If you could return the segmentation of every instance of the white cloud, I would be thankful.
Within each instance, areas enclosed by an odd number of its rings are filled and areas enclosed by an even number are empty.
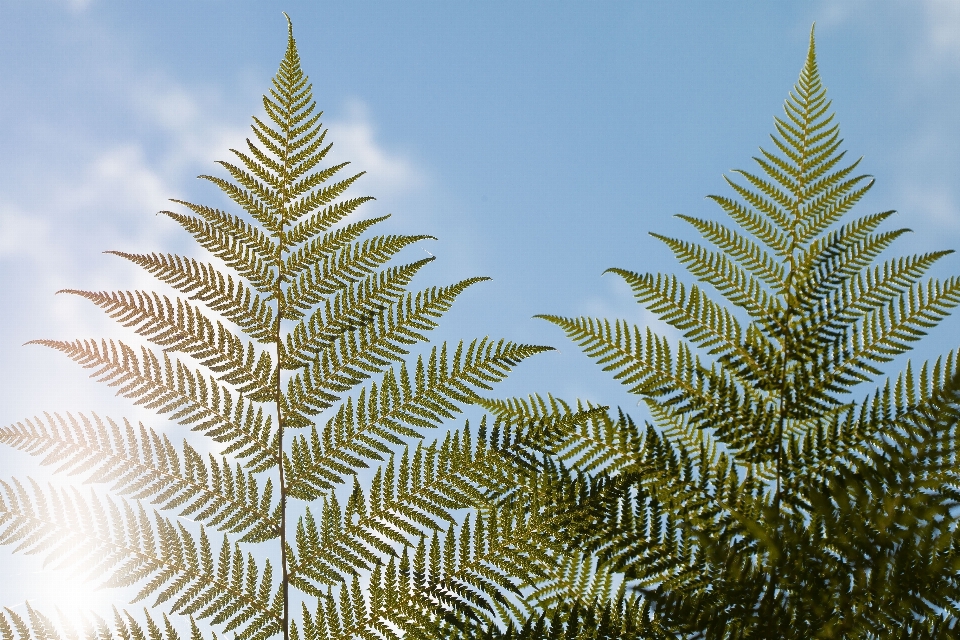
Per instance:
[[[231,157],[230,148],[246,150],[246,140],[250,135],[247,122],[241,126],[225,124],[217,117],[218,101],[214,95],[190,90],[165,80],[155,79],[136,88],[132,94],[132,103],[141,116],[166,132],[172,138],[164,160],[167,169],[172,170],[189,163],[210,163]],[[354,98],[346,102],[339,118],[323,118],[329,130],[328,141],[333,143],[332,157],[334,162],[350,161],[352,170],[365,171],[364,184],[367,189],[372,188],[380,193],[401,194],[423,187],[427,181],[426,173],[402,153],[388,149],[377,139],[377,130],[368,105],[362,100]]]
[[[182,87],[159,81],[139,85],[131,94],[132,101],[142,116],[169,130],[180,131],[186,130],[196,123],[201,114],[197,102],[197,97]]]
[[[64,4],[71,12],[76,13],[82,12],[88,9],[93,4],[93,0],[57,0],[58,4]]]
[[[39,257],[48,240],[49,225],[44,219],[26,214],[17,208],[0,204],[0,259],[26,256]]]
[[[101,148],[72,165],[59,168],[48,180],[57,187],[43,192],[19,193],[11,189],[4,196],[16,205],[0,203],[0,257],[22,257],[30,260],[28,293],[35,316],[44,320],[31,326],[31,334],[101,335],[114,331],[113,323],[100,314],[92,314],[83,302],[52,295],[59,288],[113,289],[118,288],[161,288],[151,276],[115,257],[101,255],[104,250],[151,251],[169,250],[169,240],[180,233],[174,222],[155,213],[170,206],[169,198],[182,195],[185,175],[192,177],[193,167],[226,155],[226,148],[243,140],[242,129],[218,123],[216,106],[175,83],[140,85],[132,92],[130,102],[134,117],[161,134],[141,140],[128,140]],[[27,285],[8,281],[7,288]]]
[[[172,208],[168,198],[182,196],[186,180],[191,180],[196,173],[222,173],[212,164],[215,159],[230,159],[229,148],[244,148],[248,125],[222,121],[222,101],[209,92],[195,91],[168,80],[155,78],[139,84],[128,94],[134,117],[147,126],[144,140],[129,140],[102,148],[83,163],[63,169],[49,179],[58,187],[31,197],[13,192],[8,196],[16,205],[0,203],[0,258],[30,258],[31,302],[45,325],[32,327],[33,332],[78,335],[106,335],[114,331],[112,321],[90,312],[85,303],[51,295],[60,288],[111,289],[124,288],[164,289],[152,277],[122,260],[100,253],[113,248],[136,252],[169,251],[172,238],[184,238],[180,229],[166,217],[154,215],[159,210]],[[379,143],[369,109],[356,99],[345,107],[345,116],[328,123],[337,161],[350,160],[354,170],[365,170],[364,191],[376,196],[401,195],[425,185],[425,175],[411,160]]]
[[[954,88],[960,75],[960,3],[956,0],[901,0],[897,2],[867,2],[863,0],[823,0],[819,13],[827,18],[827,24],[845,28],[868,27],[871,39],[882,42],[893,40],[897,46],[889,50],[891,55],[878,57],[873,64],[875,73],[896,80],[885,85],[893,90],[887,105],[894,113],[901,109],[896,130],[884,132],[896,149],[883,162],[898,181],[896,195],[904,211],[918,215],[937,232],[960,233],[960,204],[954,187],[957,155],[954,143],[957,131]]]
[[[132,212],[155,210],[165,202],[169,192],[167,182],[160,172],[145,161],[141,145],[131,143],[105,150],[86,168],[79,183],[73,187],[57,194],[56,198],[63,209],[94,211],[100,206],[110,210],[125,209]]]
[[[209,164],[216,160],[233,159],[228,149],[246,150],[246,140],[250,135],[247,122],[241,126],[225,124],[217,118],[218,100],[212,95],[189,90],[168,81],[156,80],[139,85],[132,95],[132,101],[140,116],[162,129],[170,138],[169,147],[162,161],[164,170],[173,171],[189,163]],[[377,139],[377,131],[369,106],[357,98],[346,101],[340,118],[323,119],[329,130],[328,141],[333,143],[332,162],[350,161],[352,170],[367,172],[363,180],[365,189],[379,196],[404,194],[422,188],[428,181],[426,172],[402,153],[388,149]]]
[[[822,0],[817,11],[818,24],[827,28],[848,27],[855,23],[881,25],[882,29],[911,34],[913,40],[911,50],[903,61],[910,67],[910,72],[922,76],[939,74],[947,68],[960,65],[960,3],[955,0],[902,0],[898,2],[876,2],[865,0]]]
[[[957,232],[960,228],[960,208],[952,192],[942,185],[911,182],[905,185],[900,189],[901,197],[905,205],[905,209],[911,213],[922,216],[925,222],[930,224],[940,231]]]
[[[869,9],[870,3],[866,0],[824,0],[820,5],[817,15],[817,26],[829,28],[841,26],[853,19],[865,9]]]
[[[370,116],[370,110],[364,102],[354,98],[346,104],[346,119],[328,121],[330,141],[334,143],[333,152],[338,161],[350,161],[352,169],[368,172],[364,179],[365,187],[380,192],[403,193],[418,189],[426,184],[427,178],[425,172],[416,166],[414,162],[401,154],[387,150],[376,139],[376,130]]]
[[[166,79],[154,79],[147,82],[141,82],[130,94],[131,104],[141,118],[162,131],[166,141],[163,157],[157,162],[157,169],[169,173],[174,173],[188,165],[203,165],[207,171],[215,160],[228,159],[230,148],[243,149],[249,130],[246,123],[242,125],[223,121],[223,101],[211,92],[202,92],[188,89]]]
[[[675,343],[682,338],[682,334],[646,308],[638,303],[632,291],[624,280],[618,275],[611,273],[605,273],[602,277],[602,288],[605,294],[601,297],[594,295],[586,298],[575,313],[597,318],[605,318],[610,320],[623,319],[642,328],[648,328],[659,335],[666,337],[671,344]]]
[[[955,0],[924,0],[922,4],[926,20],[926,38],[923,39],[922,46],[926,55],[922,56],[928,63],[949,62],[955,65],[960,65],[960,3]]]
[[[36,559],[15,556],[11,558],[5,558],[5,574],[9,580],[16,581],[31,606],[45,613],[52,614],[55,610],[74,624],[80,623],[92,611],[102,616],[109,616],[113,604],[117,602],[117,592],[110,590],[92,588],[91,582],[62,569],[36,569]],[[7,604],[12,610],[22,615],[26,614],[24,601],[11,605]],[[128,588],[123,595],[128,595],[132,600],[136,592]]]

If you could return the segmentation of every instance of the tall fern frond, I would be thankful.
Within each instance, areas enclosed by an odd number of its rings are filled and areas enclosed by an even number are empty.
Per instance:
[[[443,621],[468,616],[481,629],[521,615],[518,603],[500,594],[550,565],[563,551],[553,532],[576,504],[574,493],[540,489],[529,459],[534,431],[502,426],[441,432],[431,444],[415,443],[475,403],[520,362],[550,348],[483,337],[420,349],[439,319],[466,290],[486,278],[469,278],[451,285],[412,290],[413,280],[434,258],[403,262],[404,250],[432,236],[371,234],[387,216],[358,219],[359,208],[373,198],[347,194],[363,174],[346,172],[349,163],[328,164],[331,148],[289,25],[286,51],[244,148],[219,165],[226,176],[202,176],[240,208],[235,212],[176,199],[181,211],[162,211],[212,256],[212,263],[171,254],[112,251],[173,289],[176,295],[147,291],[62,291],[91,301],[135,338],[31,341],[64,353],[132,403],[194,431],[178,446],[159,425],[101,418],[95,413],[45,415],[0,429],[0,442],[34,456],[56,471],[105,488],[108,496],[10,481],[0,483],[0,542],[113,586],[133,586],[159,610],[191,618],[192,640],[201,640],[196,621],[243,640],[262,640],[271,636],[378,637],[428,633]],[[117,614],[114,626],[96,621],[92,634],[105,638],[176,640],[174,628]],[[409,555],[432,539],[458,545],[450,563],[431,564],[428,578],[414,580]],[[45,618],[0,617],[0,633],[49,634]],[[533,491],[526,502],[503,488],[514,482]],[[497,510],[508,493],[515,512],[498,519]],[[298,623],[294,603],[306,603]]]
[[[607,482],[622,487],[619,500],[607,500],[607,525],[586,544],[604,568],[622,572],[629,587],[652,604],[665,628],[701,637],[888,637],[893,633],[922,638],[925,629],[947,638],[960,613],[955,604],[960,593],[955,559],[958,439],[956,354],[918,367],[859,395],[883,373],[883,365],[906,353],[960,303],[959,279],[924,279],[949,250],[880,260],[881,254],[908,230],[880,230],[892,211],[845,219],[874,184],[848,157],[819,72],[812,31],[807,58],[767,149],[761,148],[753,171],[738,171],[727,181],[734,195],[710,197],[735,224],[682,215],[710,246],[654,234],[701,283],[688,286],[674,276],[611,269],[630,285],[638,302],[684,335],[675,348],[665,337],[623,321],[544,315],[646,404],[656,423],[633,448],[633,462],[611,467]]]

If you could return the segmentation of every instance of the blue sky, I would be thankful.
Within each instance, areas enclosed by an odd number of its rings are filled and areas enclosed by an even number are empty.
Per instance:
[[[960,5],[951,0],[689,3],[617,2],[278,2],[69,0],[0,3],[0,149],[0,295],[6,304],[0,317],[1,421],[5,425],[41,411],[117,407],[110,394],[57,354],[21,344],[29,339],[116,335],[116,330],[90,305],[52,293],[61,288],[116,289],[153,286],[149,280],[103,250],[195,252],[173,222],[155,215],[172,198],[224,205],[212,186],[195,179],[242,142],[285,46],[284,10],[292,16],[301,56],[339,157],[369,173],[354,191],[378,197],[366,214],[393,213],[389,231],[433,234],[440,239],[423,247],[439,258],[421,280],[424,285],[484,274],[495,279],[467,293],[445,322],[445,336],[491,336],[558,346],[562,351],[524,365],[502,394],[552,391],[564,397],[636,405],[536,313],[600,315],[650,321],[606,268],[675,272],[682,271],[648,231],[692,237],[671,215],[715,216],[720,212],[703,196],[727,192],[721,175],[735,168],[749,169],[802,65],[811,24],[817,22],[819,60],[849,151],[878,182],[858,211],[899,210],[896,224],[916,231],[897,246],[897,254],[960,247],[960,91]],[[0,605],[45,595],[35,564],[9,560],[2,550],[3,573],[20,576],[16,585],[0,584]],[[955,347],[958,322],[951,318],[930,337],[924,356]],[[5,477],[29,468],[18,454],[0,450]],[[949,257],[942,273],[959,273],[958,257]]]

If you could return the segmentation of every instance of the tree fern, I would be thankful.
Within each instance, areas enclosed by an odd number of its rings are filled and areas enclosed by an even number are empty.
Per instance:
[[[756,173],[737,172],[732,195],[711,197],[736,225],[682,215],[707,244],[656,235],[700,282],[615,268],[641,303],[684,335],[679,344],[620,319],[547,317],[647,404],[654,425],[587,403],[535,396],[502,400],[484,397],[517,363],[548,348],[490,339],[419,347],[459,295],[483,277],[415,292],[410,283],[433,258],[402,264],[402,251],[427,235],[369,235],[384,218],[354,218],[368,198],[346,195],[362,174],[341,176],[347,164],[323,166],[330,149],[290,30],[286,52],[246,148],[221,165],[227,177],[204,176],[239,207],[239,214],[175,199],[181,211],[163,211],[213,257],[212,263],[176,255],[114,252],[180,293],[64,290],[92,302],[138,338],[33,341],[64,353],[122,396],[196,433],[179,446],[158,426],[86,413],[43,415],[0,428],[1,441],[86,484],[82,489],[0,478],[0,542],[106,586],[135,587],[143,615],[116,609],[111,622],[91,614],[80,627],[32,609],[0,612],[2,640],[69,638],[176,640],[187,627],[193,640],[229,633],[240,639],[445,638],[901,637],[953,637],[958,616],[956,431],[959,418],[957,352],[879,382],[882,370],[960,302],[960,280],[924,281],[925,274],[947,251],[877,261],[904,230],[880,231],[891,211],[844,219],[873,184],[845,157],[817,66],[813,38],[803,70]],[[483,415],[462,427],[446,428],[469,404]]]
[[[684,335],[678,343],[622,320],[546,316],[633,393],[643,398],[656,425],[641,429],[626,420],[620,424],[633,444],[604,475],[621,493],[607,497],[606,527],[582,541],[603,566],[623,573],[627,585],[670,633],[700,637],[953,637],[958,616],[960,541],[956,538],[957,474],[957,354],[907,370],[894,381],[876,381],[886,363],[906,352],[960,302],[960,279],[924,280],[925,273],[949,251],[878,261],[880,256],[905,230],[880,231],[892,211],[845,218],[874,184],[841,149],[842,140],[818,69],[812,31],[810,48],[799,79],[776,122],[771,149],[759,149],[756,172],[738,171],[727,181],[734,195],[710,197],[735,224],[681,215],[703,238],[706,244],[654,234],[700,282],[687,285],[675,276],[611,269],[631,286],[637,301]],[[590,447],[584,436],[567,450]]]
[[[411,356],[459,295],[484,277],[415,292],[410,282],[433,258],[402,264],[398,254],[427,235],[369,235],[382,218],[355,219],[357,209],[371,198],[346,195],[362,173],[343,177],[347,164],[323,165],[330,149],[290,28],[284,59],[263,102],[266,118],[254,118],[253,137],[231,162],[219,163],[227,177],[203,176],[234,201],[239,214],[175,199],[182,210],[162,212],[186,230],[215,262],[158,253],[114,252],[180,293],[64,290],[94,303],[138,339],[34,340],[66,355],[125,398],[195,432],[190,442],[174,443],[159,423],[141,424],[91,413],[43,415],[0,428],[0,441],[91,487],[67,489],[16,480],[0,481],[0,542],[77,572],[103,586],[133,586],[151,610],[142,618],[120,610],[111,623],[92,616],[80,632],[29,607],[26,618],[8,610],[0,615],[0,634],[6,639],[73,637],[173,640],[180,638],[175,616],[188,616],[192,640],[224,633],[245,640],[283,638],[430,637],[451,628],[485,632],[528,618],[536,604],[525,603],[520,592],[562,560],[567,540],[554,534],[572,527],[582,496],[596,489],[586,479],[574,490],[531,467],[532,441],[553,425],[589,420],[590,411],[548,411],[535,425],[485,417],[424,443],[425,434],[448,423],[525,359],[548,348],[490,339],[435,345]],[[202,454],[205,440],[217,444],[217,454]]]

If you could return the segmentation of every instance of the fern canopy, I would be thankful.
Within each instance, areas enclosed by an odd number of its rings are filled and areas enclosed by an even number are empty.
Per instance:
[[[680,215],[703,239],[699,242],[656,235],[698,281],[688,285],[675,276],[610,269],[629,284],[637,301],[684,336],[678,343],[624,320],[544,315],[646,404],[654,421],[635,456],[612,476],[629,498],[610,501],[608,525],[587,543],[604,565],[622,572],[629,586],[671,632],[706,637],[891,637],[950,637],[958,616],[960,541],[956,536],[957,353],[906,370],[894,380],[877,380],[886,364],[905,353],[960,302],[960,278],[925,279],[927,273],[948,251],[880,260],[880,255],[907,230],[881,230],[892,211],[848,217],[874,183],[843,150],[839,129],[819,73],[812,31],[807,58],[766,148],[761,148],[752,171],[737,171],[727,181],[733,194],[710,197],[733,223]]]
[[[412,281],[434,258],[403,262],[404,251],[429,235],[374,235],[383,218],[357,217],[368,197],[347,195],[363,175],[329,162],[330,147],[288,21],[287,49],[245,146],[206,179],[232,200],[233,212],[175,199],[176,211],[163,211],[213,257],[208,261],[161,253],[112,252],[179,292],[64,290],[94,303],[126,329],[127,337],[33,341],[67,355],[120,395],[193,433],[177,444],[159,421],[143,424],[89,412],[29,418],[0,429],[0,441],[85,484],[84,489],[0,478],[0,542],[107,587],[134,587],[144,615],[115,609],[112,621],[91,615],[81,627],[33,609],[0,611],[1,640],[98,639],[201,640],[228,633],[241,640],[315,640],[406,638],[492,639],[954,637],[960,609],[956,428],[959,420],[957,352],[878,381],[888,363],[905,353],[960,302],[960,279],[926,279],[946,251],[879,260],[904,230],[881,230],[892,211],[848,217],[874,183],[846,155],[817,64],[813,34],[805,64],[755,168],[728,179],[732,195],[710,197],[733,223],[680,215],[703,238],[698,242],[656,235],[698,281],[613,268],[643,305],[684,336],[678,343],[625,320],[544,315],[646,404],[652,424],[585,402],[568,403],[553,396],[499,399],[486,395],[521,362],[550,348],[482,337],[430,345],[428,334],[460,295],[484,277],[415,291]],[[470,405],[478,417],[458,427],[449,424]]]

